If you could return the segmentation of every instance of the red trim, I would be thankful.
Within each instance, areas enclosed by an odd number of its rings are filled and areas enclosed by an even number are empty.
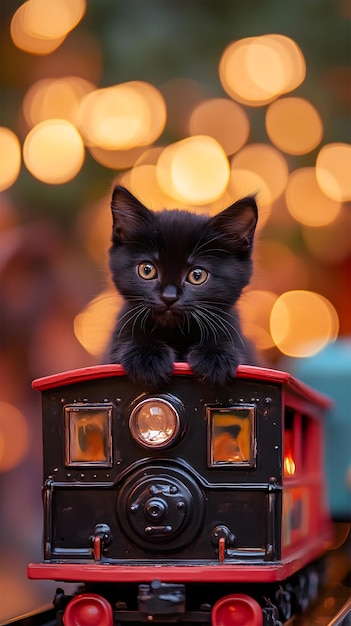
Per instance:
[[[323,408],[327,408],[331,406],[331,402],[329,398],[317,392],[295,378],[287,372],[248,365],[239,365],[235,375],[236,378],[264,381],[272,383],[279,383],[287,386],[290,391],[318,405]],[[59,387],[102,378],[111,378],[125,375],[125,371],[120,364],[106,364],[73,370],[33,380],[32,387],[40,391],[50,390]],[[181,363],[174,363],[173,375],[193,375],[188,363]]]
[[[247,563],[233,564],[219,563],[215,565],[140,565],[117,565],[89,563],[50,563],[28,564],[28,579],[53,580],[71,582],[151,582],[156,578],[164,582],[220,582],[244,583],[277,582],[287,578],[310,562],[321,556],[325,550],[325,543],[329,536],[320,539],[307,549],[305,546],[283,561],[264,565],[259,565]]]

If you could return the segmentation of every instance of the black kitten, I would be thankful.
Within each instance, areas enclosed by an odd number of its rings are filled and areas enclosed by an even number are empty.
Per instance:
[[[171,375],[174,361],[187,361],[198,378],[205,383],[224,386],[233,376],[238,364],[252,362],[249,345],[242,335],[238,314],[234,306],[249,281],[252,270],[251,252],[257,217],[257,207],[254,197],[245,197],[212,218],[207,216],[179,210],[150,211],[123,187],[115,186],[112,199],[113,231],[110,253],[110,266],[114,283],[125,302],[119,314],[110,345],[108,362],[121,363],[131,379],[152,389],[164,385]]]

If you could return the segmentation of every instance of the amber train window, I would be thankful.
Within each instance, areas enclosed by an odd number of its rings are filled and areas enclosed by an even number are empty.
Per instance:
[[[254,443],[255,413],[255,407],[251,405],[242,405],[227,408],[221,407],[207,407],[208,423],[208,463],[210,467],[229,465],[235,467],[246,466],[253,467],[255,464],[255,447]]]
[[[65,407],[65,462],[66,466],[93,466],[110,467],[112,464],[112,435],[111,431],[112,417],[112,405],[99,405],[75,404]]]

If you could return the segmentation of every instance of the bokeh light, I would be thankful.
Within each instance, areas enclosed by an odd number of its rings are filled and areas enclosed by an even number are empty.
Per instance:
[[[157,165],[157,179],[162,190],[179,201],[199,205],[210,203],[222,195],[228,185],[230,170],[228,160],[223,149],[216,140],[208,136],[193,136],[166,147],[159,158]]]
[[[244,146],[248,139],[250,130],[250,125],[248,117],[243,108],[238,104],[228,99],[222,98],[214,98],[203,101],[194,108],[189,123],[189,130],[191,135],[209,135],[218,141],[227,155],[231,155]]]
[[[270,321],[270,331],[275,344],[283,354],[293,357],[306,357],[311,356],[319,351],[329,342],[333,341],[337,338],[339,329],[339,322],[337,313],[334,307],[325,297],[312,291],[294,290],[282,294],[273,305]]]
[[[278,295],[270,291],[254,290],[249,289],[242,297],[239,302],[239,310],[241,315],[243,330],[246,336],[252,340],[257,350],[267,350],[275,345],[270,332],[270,318],[272,309],[278,297]]]
[[[336,218],[341,208],[341,204],[325,195],[318,184],[316,176],[316,170],[312,167],[307,167],[296,170],[290,174],[286,191],[286,200],[289,211],[296,220],[304,225],[317,227],[329,224]]]
[[[278,148],[289,154],[296,155],[305,154],[313,150],[321,142],[323,134],[323,125],[319,114],[315,107],[307,99],[296,97],[289,97],[276,100],[270,104],[267,110],[266,117],[266,127],[267,133],[273,144]]]
[[[160,136],[166,124],[166,105],[160,92],[150,84],[140,81],[134,81],[95,90],[83,98],[80,105],[78,126],[88,146],[96,146],[108,150],[125,150],[150,144]]]
[[[76,337],[83,347],[92,355],[101,356],[106,348],[119,310],[121,305],[121,299],[115,290],[108,289],[96,297],[85,307],[83,311],[76,316],[74,320],[74,332]]]
[[[54,118],[65,119],[74,124],[77,122],[77,116],[79,104],[84,95],[94,90],[95,86],[90,82],[78,76],[68,76],[57,79],[42,79],[32,84],[26,93],[24,97],[22,106],[23,114],[29,128],[45,120]]]
[[[33,128],[28,134],[25,140],[23,148],[23,158],[26,166],[33,176],[48,184],[59,184],[66,183],[77,175],[83,164],[85,155],[84,146],[82,139],[75,127],[66,120],[54,119],[42,122]]]
[[[21,166],[21,148],[19,140],[13,131],[5,127],[0,127],[0,191],[3,191],[8,188],[17,180]]]
[[[344,143],[332,143],[322,147],[317,157],[316,166],[316,172],[318,183],[325,194],[334,200],[339,201],[347,201],[351,200],[351,145]]]
[[[65,39],[65,35],[57,38],[39,37],[32,32],[28,30],[26,20],[26,13],[31,0],[28,1],[19,6],[12,18],[10,30],[13,43],[20,49],[28,53],[42,55],[46,55],[51,53],[59,47]]]
[[[257,175],[264,181],[265,185],[263,192],[263,199],[265,204],[268,202],[267,193],[269,193],[269,201],[272,202],[278,198],[284,191],[288,180],[288,167],[285,157],[275,148],[265,144],[253,144],[244,147],[242,150],[231,158],[231,168],[234,172],[239,169],[248,171]],[[256,191],[260,192],[260,188]]]
[[[291,91],[304,81],[306,71],[305,60],[299,47],[293,40],[285,36],[277,34],[246,38],[230,43],[224,51],[220,60],[219,69],[220,80],[225,91],[234,99],[241,103],[251,106],[261,106],[270,102],[281,94]]]
[[[29,429],[25,418],[21,412],[16,407],[9,403],[0,401],[0,472],[5,472],[11,470],[20,464],[24,459],[28,451],[29,443]]]
[[[26,0],[17,10],[13,16],[11,24],[11,33],[12,39],[16,46],[27,52],[35,54],[48,54],[52,52],[61,45],[67,35],[79,22],[82,18],[86,10],[86,0]]]

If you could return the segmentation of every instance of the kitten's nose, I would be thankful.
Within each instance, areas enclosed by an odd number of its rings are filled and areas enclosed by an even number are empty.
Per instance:
[[[169,305],[176,301],[178,298],[177,289],[175,285],[167,285],[165,286],[161,293],[161,297],[164,302]]]

